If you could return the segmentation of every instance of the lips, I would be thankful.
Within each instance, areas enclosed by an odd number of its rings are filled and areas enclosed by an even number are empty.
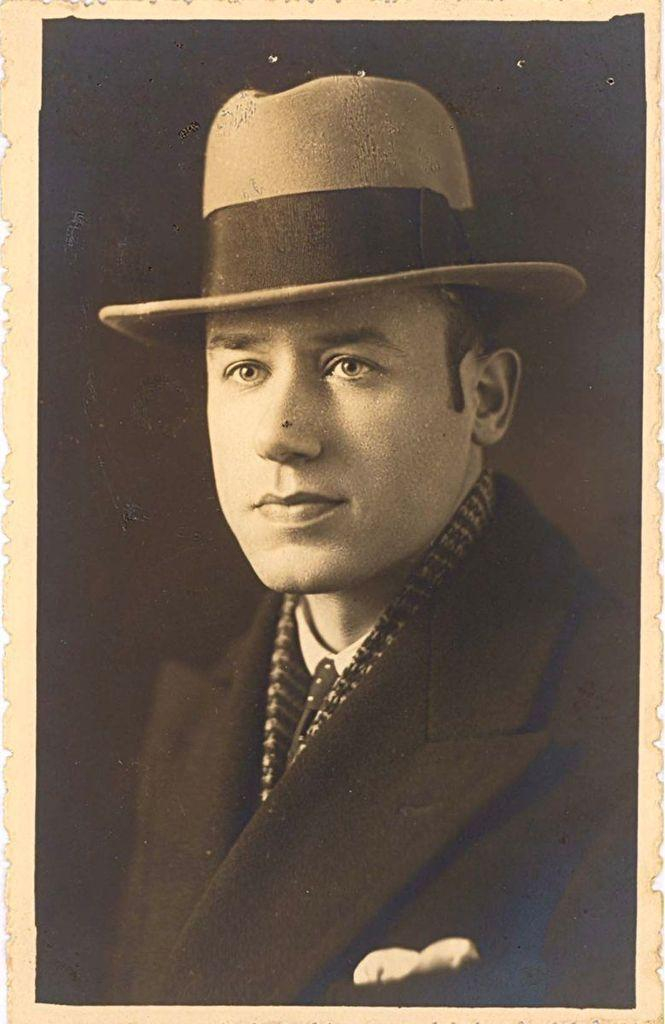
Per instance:
[[[300,491],[285,495],[277,495],[270,493],[263,496],[254,506],[264,517],[279,523],[304,523],[314,521],[331,514],[346,502],[342,499],[336,498],[316,492]]]

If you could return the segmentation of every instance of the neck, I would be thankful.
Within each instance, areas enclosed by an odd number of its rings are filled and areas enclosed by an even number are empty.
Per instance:
[[[363,583],[355,588],[344,591],[307,595],[306,599],[311,620],[325,645],[334,652],[343,650],[370,630],[385,608],[402,588],[413,565],[420,558],[420,554],[398,566],[393,566],[390,571]]]

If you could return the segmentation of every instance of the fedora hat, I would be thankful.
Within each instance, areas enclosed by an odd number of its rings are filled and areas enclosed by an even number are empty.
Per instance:
[[[275,95],[246,90],[235,95],[218,111],[208,134],[202,203],[207,245],[201,296],[106,306],[98,313],[104,324],[148,344],[173,335],[195,314],[228,311],[332,296],[385,283],[439,284],[484,288],[507,307],[554,308],[576,300],[586,288],[583,276],[572,267],[557,262],[483,262],[473,258],[458,213],[474,207],[468,169],[458,129],[446,107],[428,91],[410,82],[370,77],[338,76],[316,79]]]

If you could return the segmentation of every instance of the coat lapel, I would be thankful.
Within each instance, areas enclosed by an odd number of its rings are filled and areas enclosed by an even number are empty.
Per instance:
[[[232,644],[220,670],[206,675],[175,662],[165,665],[156,683],[154,709],[141,756],[144,766],[136,816],[141,829],[134,853],[120,919],[120,930],[110,969],[111,990],[129,992],[134,1001],[150,1003],[161,1000],[161,970],[175,939],[217,866],[257,806],[265,689],[274,619],[279,601],[270,597],[263,605],[248,635]]]
[[[537,577],[548,600],[536,601],[533,588],[516,592],[514,556],[502,525],[490,529],[467,561],[452,575],[427,613],[409,624],[366,679],[312,741],[249,822],[213,876],[179,938],[166,970],[168,1001],[183,1003],[292,1003],[333,958],[337,958],[384,906],[506,789],[516,783],[548,741],[532,713],[540,704],[537,691],[570,598],[566,573],[551,573],[543,563],[529,565],[528,579]],[[545,636],[534,655],[520,658],[522,632],[545,626]],[[241,742],[231,760],[231,772],[248,793]],[[502,565],[493,557],[500,542]],[[256,732],[255,711],[247,716]]]

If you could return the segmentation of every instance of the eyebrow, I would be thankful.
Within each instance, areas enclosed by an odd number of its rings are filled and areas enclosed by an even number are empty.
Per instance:
[[[370,328],[360,328],[355,330],[345,331],[334,331],[324,332],[314,335],[313,340],[323,346],[330,347],[344,346],[365,343],[373,343],[389,349],[400,351],[383,332]],[[228,334],[221,331],[212,334],[206,341],[206,349],[211,350],[221,348],[229,350],[241,350],[265,346],[269,344],[269,340],[264,336],[244,333],[234,334]]]
[[[206,339],[206,348],[210,350],[218,348],[223,348],[231,350],[236,350],[247,349],[267,344],[265,339],[259,335],[243,334],[225,334],[221,332],[216,332]]]
[[[372,343],[377,344],[383,347],[395,349],[396,347],[383,332],[370,328],[362,328],[355,330],[338,332],[336,331],[326,332],[316,335],[316,340],[324,345],[331,347],[342,345],[350,345],[362,343]]]

